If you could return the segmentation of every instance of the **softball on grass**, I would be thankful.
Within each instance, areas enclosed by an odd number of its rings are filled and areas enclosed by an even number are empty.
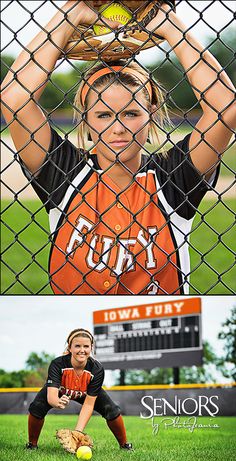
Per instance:
[[[92,457],[92,452],[90,448],[91,447],[85,446],[80,446],[77,451],[76,454],[77,458],[83,460],[90,460]]]
[[[117,21],[124,25],[132,18],[132,14],[125,8],[120,4],[118,3],[112,3],[106,7],[106,5],[106,4],[101,7],[97,10],[103,14],[101,15],[108,19],[113,21]],[[110,33],[112,31],[108,27],[99,25],[94,25],[93,28],[96,35],[102,35]],[[105,6],[106,8],[104,9]]]

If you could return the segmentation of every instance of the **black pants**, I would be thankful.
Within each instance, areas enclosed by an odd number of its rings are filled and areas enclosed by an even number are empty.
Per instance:
[[[95,402],[94,410],[107,420],[112,420],[116,418],[120,415],[120,410],[119,406],[115,404],[106,392],[102,388],[99,393]],[[47,397],[47,387],[43,387],[39,392],[29,407],[29,412],[34,416],[42,420],[53,407],[48,404]],[[85,397],[82,398],[75,400],[82,405],[84,403]]]

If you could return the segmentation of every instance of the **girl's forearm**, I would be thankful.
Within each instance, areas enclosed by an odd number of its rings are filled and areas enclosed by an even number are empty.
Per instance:
[[[166,28],[165,38],[173,49],[181,64],[185,70],[189,81],[195,94],[201,105],[203,110],[211,110],[218,112],[222,112],[233,103],[235,88],[228,76],[216,59],[211,54],[209,51],[204,51],[204,47],[194,38],[190,31],[185,33],[187,28],[178,17],[171,11],[170,16],[171,21]]]
[[[54,408],[58,408],[59,402],[59,397],[57,396],[51,396],[47,398],[48,404]]]
[[[75,430],[82,431],[80,432],[84,431],[85,428],[88,422],[92,415],[94,407],[90,405],[87,405],[84,403],[81,409],[78,420],[76,425]]]
[[[3,91],[15,92],[18,97],[20,93],[25,93],[29,98],[29,93],[34,91],[41,85],[47,81],[48,75],[54,68],[56,62],[60,54],[60,50],[63,49],[74,30],[73,25],[78,25],[80,20],[80,16],[79,12],[80,8],[78,0],[70,0],[65,3],[44,28],[44,30],[40,31],[32,41],[26,46],[14,63],[3,82],[2,87]],[[42,92],[42,88],[40,88],[36,96],[39,97]],[[65,19],[65,13],[67,13],[68,22]],[[13,72],[16,73],[16,78],[13,78]],[[28,88],[25,91],[23,87]]]

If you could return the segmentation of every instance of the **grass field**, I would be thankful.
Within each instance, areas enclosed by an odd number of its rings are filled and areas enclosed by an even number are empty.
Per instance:
[[[135,452],[125,452],[121,451],[115,439],[107,427],[105,421],[98,417],[93,417],[89,423],[86,430],[94,440],[93,461],[123,461],[127,460],[138,461],[148,460],[153,461],[221,461],[225,459],[231,461],[236,460],[236,440],[235,436],[236,424],[236,418],[217,417],[213,419],[202,417],[197,419],[198,424],[217,424],[219,428],[197,429],[192,433],[185,429],[168,428],[160,427],[158,435],[152,435],[151,420],[143,420],[138,417],[124,417],[129,440],[134,444]],[[69,416],[51,415],[47,417],[40,440],[38,451],[28,452],[24,449],[24,445],[27,440],[27,417],[23,415],[0,415],[0,457],[1,461],[25,461],[30,460],[39,461],[63,461],[77,459],[72,455],[64,452],[54,436],[56,429],[63,427],[73,428],[75,423],[75,416]],[[160,422],[160,418],[155,418],[155,422]],[[182,422],[187,418],[181,417]]]
[[[3,260],[1,275],[1,292],[8,294],[48,294],[52,293],[48,280],[47,269],[50,244],[48,237],[48,217],[38,200],[33,201],[11,202],[3,200],[2,205],[2,220],[6,224],[2,224],[1,235],[2,260]],[[190,278],[191,288],[191,294],[231,294],[236,292],[236,269],[234,256],[236,251],[236,226],[234,225],[236,206],[235,200],[231,199],[217,204],[211,201],[203,201],[195,219],[191,236],[191,270],[192,274]]]

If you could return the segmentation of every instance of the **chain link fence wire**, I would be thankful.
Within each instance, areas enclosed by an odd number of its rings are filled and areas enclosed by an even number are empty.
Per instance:
[[[2,139],[1,187],[2,193],[1,218],[1,294],[49,294],[53,292],[63,294],[175,294],[187,292],[201,294],[232,294],[236,292],[235,246],[235,130],[231,128],[232,136],[224,155],[220,155],[220,174],[216,185],[203,175],[185,191],[176,179],[180,167],[192,168],[188,154],[181,143],[182,160],[178,163],[166,161],[160,150],[177,149],[177,143],[193,130],[200,117],[200,107],[187,80],[188,72],[181,67],[170,46],[161,44],[158,48],[161,58],[147,66],[151,80],[157,77],[161,87],[166,86],[165,101],[170,110],[171,124],[158,127],[163,137],[159,145],[141,142],[140,130],[131,135],[143,150],[145,162],[134,174],[118,155],[116,160],[129,174],[129,181],[120,189],[108,176],[114,163],[105,162],[105,168],[101,168],[96,159],[96,143],[89,141],[81,155],[72,145],[77,145],[77,132],[81,122],[88,121],[83,115],[80,121],[72,123],[72,113],[75,108],[74,97],[81,81],[85,79],[85,69],[98,63],[77,62],[64,58],[57,61],[54,74],[35,59],[33,54],[21,40],[21,31],[33,22],[42,31],[49,18],[43,24],[37,20],[37,14],[46,2],[35,2],[35,10],[28,6],[33,2],[15,1],[2,2],[2,31],[9,30],[12,37],[2,49],[2,81],[8,71],[11,76],[9,86],[15,80],[20,81],[20,70],[16,73],[11,67],[13,59],[8,53],[13,42],[28,53],[28,58],[21,70],[32,60],[45,74],[47,85],[39,101],[36,96],[43,83],[37,84],[33,91],[21,85],[28,93],[28,101],[7,108],[12,114],[10,122],[2,118]],[[205,21],[205,14],[216,2],[205,2],[201,11],[196,8],[199,2],[180,0],[176,8],[184,5],[198,14],[198,19],[188,28],[188,32],[203,21],[212,35],[205,49],[217,53],[223,70],[234,80],[236,73],[235,48],[235,2],[218,1],[230,19],[219,31]],[[46,156],[43,168],[44,179],[40,182],[34,177],[43,169],[36,169],[36,175],[24,167],[25,177],[22,172],[21,151],[32,141],[39,146]],[[44,115],[37,129],[33,133],[22,121],[20,113],[29,102],[34,102]],[[4,11],[16,8],[19,13],[27,14],[28,20],[15,31],[4,20]],[[18,151],[10,136],[11,123],[18,121],[19,137],[24,130],[29,134],[28,141]],[[49,152],[41,145],[37,131],[42,130],[48,122],[55,134]],[[200,204],[191,199],[191,194],[207,185],[208,191]],[[121,73],[115,77],[119,82],[117,89],[117,102],[128,87],[124,84]],[[149,185],[147,178],[147,168],[149,173],[155,169],[159,171],[158,181]],[[64,3],[50,1],[56,13]],[[118,112],[110,126],[118,121],[127,130]],[[133,101],[138,102],[138,90],[131,93]],[[98,143],[106,130],[96,133]],[[66,61],[68,66],[67,72],[59,71]],[[190,252],[190,267],[186,261],[186,250]],[[103,94],[98,92],[98,97],[104,104]],[[29,103],[28,116],[30,120],[32,107]],[[106,103],[108,113],[115,110]],[[54,226],[50,228],[47,211]],[[7,100],[3,98],[3,107],[7,107]],[[48,183],[56,189],[49,190]],[[109,146],[103,142],[103,149]],[[190,207],[191,214],[185,214]],[[129,60],[137,61],[137,56]],[[47,39],[52,40],[48,33]]]

